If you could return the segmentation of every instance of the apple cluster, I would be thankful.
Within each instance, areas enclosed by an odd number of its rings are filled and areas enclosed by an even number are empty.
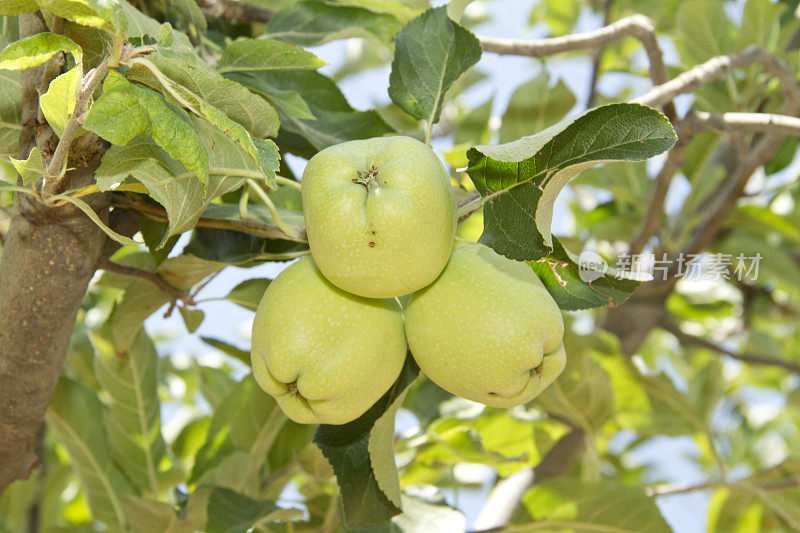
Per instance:
[[[440,387],[456,395],[491,406],[510,407],[528,402],[552,382],[564,369],[563,321],[560,310],[532,269],[526,264],[508,259],[479,243],[453,246],[457,222],[455,197],[443,164],[428,146],[410,137],[398,136],[346,142],[322,150],[309,160],[301,182],[303,208],[311,255],[291,265],[272,281],[256,312],[252,334],[252,366],[255,379],[274,398],[289,418],[300,423],[344,424],[359,417],[389,389],[399,375],[409,350],[423,372]]]

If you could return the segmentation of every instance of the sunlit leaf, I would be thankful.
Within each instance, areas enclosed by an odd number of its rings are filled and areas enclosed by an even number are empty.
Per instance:
[[[431,9],[409,22],[395,38],[395,52],[390,79],[389,94],[395,103],[414,117],[434,123],[439,120],[445,95],[454,82],[480,59],[482,51],[479,42],[473,34],[450,19],[447,14],[446,7]]]
[[[532,261],[543,258],[553,252],[551,225],[555,199],[566,183],[582,171],[600,163],[616,160],[643,160],[669,149],[676,140],[675,132],[667,119],[656,110],[636,104],[614,104],[592,109],[578,116],[569,118],[535,135],[497,146],[478,146],[468,151],[469,163],[468,173],[484,200],[484,231],[480,241],[511,259]]]
[[[222,73],[232,71],[256,71],[302,69],[315,69],[326,64],[326,63],[313,54],[297,46],[269,39],[242,39],[233,42],[224,49],[217,65],[217,70]]]

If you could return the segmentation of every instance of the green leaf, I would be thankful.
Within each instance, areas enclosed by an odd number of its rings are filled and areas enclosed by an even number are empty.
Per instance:
[[[5,47],[0,54],[0,69],[15,70],[22,70],[39,66],[44,63],[60,50],[72,54],[75,59],[76,64],[80,64],[82,57],[81,48],[72,40],[64,36],[47,32],[43,32],[14,42]]]
[[[530,21],[531,25],[541,22],[546,23],[550,30],[550,35],[555,36],[561,36],[569,33],[577,21],[581,10],[578,0],[544,0],[538,3],[531,13]]]
[[[676,41],[684,63],[688,65],[693,65],[707,60],[713,57],[731,52],[734,48],[734,25],[727,15],[723,4],[714,0],[695,0],[691,2],[682,2],[676,16],[675,22],[679,38]]]
[[[274,189],[277,187],[275,180],[275,176],[280,167],[280,154],[279,149],[275,142],[269,139],[253,139],[257,152],[258,157],[257,162],[267,184]]]
[[[479,143],[489,141],[489,122],[494,98],[490,97],[487,101],[471,110],[463,119],[459,121],[458,126],[454,134],[454,141],[456,145],[465,144],[473,145]],[[466,156],[462,150],[458,157],[463,157],[466,162]]]
[[[183,291],[187,291],[195,285],[209,276],[223,269],[225,265],[221,263],[203,259],[184,252],[163,262],[156,268],[156,272],[170,285]]]
[[[34,11],[38,9],[37,3],[33,0],[4,0],[0,5],[0,15],[13,16],[28,12]]]
[[[786,5],[778,3],[773,3],[768,0],[748,0],[745,5],[736,49],[743,49],[750,45],[757,45],[771,51],[775,49],[778,43],[781,29],[779,21],[786,10]]]
[[[708,532],[721,533],[728,531],[745,531],[743,525],[751,525],[751,531],[792,531],[800,528],[800,489],[797,482],[800,469],[796,459],[789,458],[763,473],[731,483],[726,487],[715,491],[710,507]]]
[[[94,516],[112,528],[123,531],[127,529],[127,520],[122,505],[122,498],[133,491],[123,475],[112,463],[104,422],[103,407],[94,391],[75,381],[62,376],[53,395],[46,416],[48,426],[55,434],[59,442],[69,453],[73,466],[81,480],[81,485]]]
[[[224,341],[209,337],[201,337],[201,340],[210,346],[234,358],[247,365],[250,365],[250,352],[237,347]]]
[[[296,3],[280,10],[267,24],[267,37],[301,46],[316,46],[333,40],[351,37],[375,37],[384,42],[388,42],[400,26],[399,21],[392,16],[357,7],[337,5],[319,1],[305,1]]]
[[[206,259],[236,265],[242,267],[253,266],[267,260],[271,261],[288,260],[289,258],[279,259],[280,254],[299,252],[308,249],[307,244],[298,242],[273,239],[267,239],[246,233],[236,231],[211,228],[195,228],[192,238],[185,249],[186,252]],[[216,206],[212,205],[209,209]]]
[[[377,137],[393,131],[375,111],[356,111],[350,106],[334,81],[315,71],[301,71],[230,73],[225,75],[229,78],[238,82],[269,99],[281,108],[281,147],[304,157],[310,157],[320,149],[349,140]],[[298,118],[296,113],[289,113],[286,107],[287,98],[296,98],[301,99],[312,115],[312,119]]]
[[[240,124],[255,137],[259,138],[276,136],[280,119],[274,108],[263,98],[249,91],[240,84],[223,77],[217,72],[195,58],[189,61],[185,54],[179,55],[168,51],[160,52],[147,57],[168,79],[193,95],[195,101],[202,101],[218,109]],[[161,84],[149,70],[137,63],[129,70],[128,79],[146,84],[156,90],[163,90]]]
[[[76,90],[80,81],[80,70],[76,67],[60,75],[51,82],[46,92],[42,94],[39,101],[41,110],[50,126],[59,137],[63,135],[63,130],[74,110],[76,99]]]
[[[285,422],[286,418],[273,399],[259,388],[252,376],[248,375],[232,390],[215,411],[208,432],[206,442],[197,454],[189,482],[195,483],[200,482],[218,467],[223,471],[222,464],[226,457],[237,452],[249,459],[248,466],[254,476],[253,480],[233,480],[239,487],[228,486],[245,494],[252,495],[258,492],[260,471],[264,468],[268,453]]]
[[[199,389],[201,393],[211,406],[212,411],[217,409],[222,402],[230,393],[236,385],[237,382],[229,375],[226,369],[199,366],[199,372],[200,380]],[[200,442],[195,452],[199,450],[204,442]],[[248,355],[248,365],[249,363],[249,353]],[[204,435],[207,436],[207,430]]]
[[[454,22],[447,15],[446,6],[429,10],[409,22],[395,38],[395,53],[391,68],[389,95],[396,104],[414,117],[428,121],[428,129],[439,120],[445,95],[455,81],[480,59],[482,51],[479,41],[472,33]]]
[[[225,299],[249,310],[255,312],[259,304],[271,281],[270,279],[264,278],[252,278],[244,281],[235,286],[225,297]]]
[[[535,403],[547,413],[569,421],[575,426],[583,428],[590,434],[598,431],[614,412],[614,391],[609,378],[603,369],[593,358],[584,338],[567,331],[564,340],[568,357],[565,369],[555,382],[546,389],[535,399]]]
[[[179,307],[179,312],[184,322],[186,328],[189,333],[194,333],[202,323],[205,317],[205,313],[199,309],[187,309],[184,307]]]
[[[161,433],[160,406],[156,388],[158,380],[157,369],[158,358],[154,345],[141,326],[128,349],[121,352],[99,331],[92,336],[96,354],[94,362],[95,375],[110,399],[108,414],[104,419],[109,438],[112,457],[135,486],[144,492],[156,496],[159,492],[158,477],[160,466],[165,457],[166,447]]]
[[[573,255],[566,250],[558,238],[552,238],[553,253],[542,259],[528,263],[543,283],[560,308],[564,310],[576,310],[622,304],[638,287],[642,281],[621,277],[609,272],[592,272],[586,263],[580,264]],[[582,274],[597,278],[588,283],[581,278]]]
[[[618,160],[643,160],[669,149],[676,140],[675,132],[667,119],[659,111],[637,104],[613,104],[592,109],[578,116],[569,118],[535,135],[497,146],[477,146],[468,151],[469,164],[468,173],[483,198],[484,228],[480,241],[510,259],[530,261],[548,257],[554,250],[551,228],[553,205],[558,194],[565,184],[583,170],[600,163]]]
[[[168,0],[169,6],[181,14],[187,23],[192,25],[202,33],[207,31],[207,22],[205,16],[195,0]]]
[[[44,169],[40,151],[35,145],[31,150],[27,159],[23,160],[18,160],[13,158],[9,158],[20,176],[22,183],[25,187],[31,187],[44,173]]]
[[[123,501],[123,507],[129,516],[135,517],[130,526],[134,533],[152,533],[156,531],[166,533],[192,533],[203,530],[205,525],[205,512],[199,513],[195,502],[190,499],[190,503],[185,507],[185,520],[178,516],[176,510],[166,503],[144,499],[128,495]]]
[[[77,23],[81,25],[112,31],[121,25],[118,13],[120,3],[116,0],[37,0],[39,7],[50,12],[55,15]]]
[[[393,518],[391,522],[358,529],[358,533],[462,533],[466,531],[467,519],[461,512],[446,505],[444,501],[434,503],[403,495],[402,500],[403,513]]]
[[[148,135],[173,158],[179,160],[188,169],[194,172],[199,180],[205,184],[208,180],[208,152],[203,145],[188,116],[182,109],[165,101],[161,95],[144,87],[132,84],[116,71],[111,71],[104,84],[104,94],[92,108],[84,126],[114,144],[126,145],[137,135]]]
[[[345,527],[352,529],[385,521],[401,512],[400,489],[394,459],[393,443],[394,433],[394,419],[408,387],[418,375],[419,369],[410,354],[395,384],[362,417],[343,425],[320,425],[313,439],[333,467],[340,488]]]
[[[150,196],[165,208],[170,225],[164,239],[191,229],[207,205],[216,197],[239,188],[244,184],[244,178],[215,174],[217,167],[226,169],[227,174],[250,172],[259,172],[254,162],[226,135],[206,121],[194,119],[192,129],[205,146],[214,147],[209,152],[212,171],[205,194],[201,183],[178,162],[147,138],[137,137],[125,146],[112,146],[104,155],[100,166],[95,175],[100,190],[111,190],[129,176],[133,176],[147,187]]]
[[[215,487],[211,494],[208,505],[208,522],[205,530],[209,533],[246,533],[256,524],[267,519],[270,514],[278,509],[274,502],[257,500],[225,488]]]
[[[19,152],[19,138],[21,130],[21,118],[22,96],[20,72],[0,70],[0,158],[7,156],[17,156]]]
[[[217,65],[217,70],[222,73],[233,71],[259,71],[305,69],[316,69],[326,64],[325,62],[313,54],[297,46],[274,40],[260,38],[262,39],[241,39],[233,42],[223,50]]]
[[[165,30],[164,26],[159,22],[143,13],[126,1],[122,1],[118,6],[118,12],[121,20],[126,29],[127,36],[129,40],[138,40],[142,45],[146,41],[163,43],[165,40],[163,34]],[[193,51],[193,46],[186,33],[179,31],[170,28],[171,32],[171,36],[165,39],[172,42],[171,49],[176,50],[183,50],[189,52]]]
[[[84,127],[115,145],[126,145],[136,136],[149,134],[151,129],[149,116],[146,109],[142,106],[134,88],[124,77],[115,70],[111,70],[103,83],[103,94],[98,100],[94,102],[84,123]]]
[[[179,236],[176,235],[168,239],[164,245],[159,248],[165,234],[168,230],[168,223],[164,221],[155,219],[145,215],[139,215],[139,230],[154,262],[154,266],[158,266],[167,258],[177,242]]]
[[[191,170],[204,185],[208,182],[209,170],[208,152],[202,143],[189,118],[183,110],[165,101],[163,97],[156,92],[140,86],[132,85],[135,97],[139,100],[140,105],[147,113],[150,124],[149,134],[158,146],[168,153],[171,157],[180,161],[186,169]]]
[[[576,98],[561,78],[554,87],[550,87],[550,76],[545,70],[539,76],[519,86],[512,95],[502,119],[500,130],[500,142],[504,143],[512,141],[524,136],[534,134],[554,124],[563,118],[575,106]]]
[[[257,148],[255,143],[246,129],[236,122],[231,119],[221,111],[207,103],[200,101],[199,104],[200,115],[216,127],[220,132],[229,137],[230,141],[247,154],[259,169],[262,162],[262,151]],[[275,161],[271,162],[266,154],[263,162],[266,164],[269,175],[264,173],[263,177],[271,187],[275,188],[274,173],[278,165],[279,157],[277,154],[277,147],[275,147],[274,153],[276,157]],[[261,141],[261,147],[266,151],[268,146],[265,141]]]
[[[126,236],[120,234],[116,232],[108,226],[104,222],[93,208],[87,203],[79,198],[71,196],[67,194],[57,194],[52,196],[52,200],[61,200],[71,204],[80,210],[88,217],[109,237],[113,240],[125,246],[138,246],[140,243]]]
[[[592,483],[576,479],[562,478],[544,482],[536,486],[525,494],[523,502],[534,520],[537,530],[569,530],[582,533],[605,531],[617,533],[638,533],[644,531],[651,533],[668,533],[672,531],[660,513],[654,499],[646,496],[643,489],[608,480]]]
[[[638,433],[646,435],[662,434],[673,436],[708,432],[707,422],[697,408],[692,405],[687,395],[677,390],[672,382],[667,376],[662,374],[644,375],[622,356],[618,356],[613,359],[601,358],[597,360],[603,367],[611,379],[615,393],[615,416],[621,428],[635,428]]]

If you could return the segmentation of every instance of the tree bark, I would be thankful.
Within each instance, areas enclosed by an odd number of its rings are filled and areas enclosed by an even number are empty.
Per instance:
[[[71,206],[48,207],[29,195],[18,194],[15,199],[12,217],[0,258],[0,495],[12,480],[27,478],[37,463],[34,448],[46,409],[58,379],[84,293],[101,259],[111,251],[104,233],[80,211]],[[43,68],[23,72],[23,129],[20,142],[20,153],[25,159],[32,146],[37,144],[45,157],[51,154],[55,138],[48,126],[37,122],[38,104],[37,88]],[[95,170],[105,149],[105,143],[88,132],[73,143],[69,165],[71,169],[63,179],[65,186],[78,187],[92,183]],[[21,37],[46,30],[40,14],[34,13],[20,16]],[[107,193],[95,195],[87,200],[103,219],[107,219],[110,197]]]

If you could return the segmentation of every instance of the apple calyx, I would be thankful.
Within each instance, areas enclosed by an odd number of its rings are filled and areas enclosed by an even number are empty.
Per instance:
[[[356,171],[358,177],[351,180],[354,182],[363,185],[369,191],[372,184],[376,182],[375,178],[378,176],[378,170],[373,164],[370,169],[363,172],[361,171]]]
[[[297,399],[300,395],[297,385],[297,381],[290,383],[287,386],[287,393]]]

